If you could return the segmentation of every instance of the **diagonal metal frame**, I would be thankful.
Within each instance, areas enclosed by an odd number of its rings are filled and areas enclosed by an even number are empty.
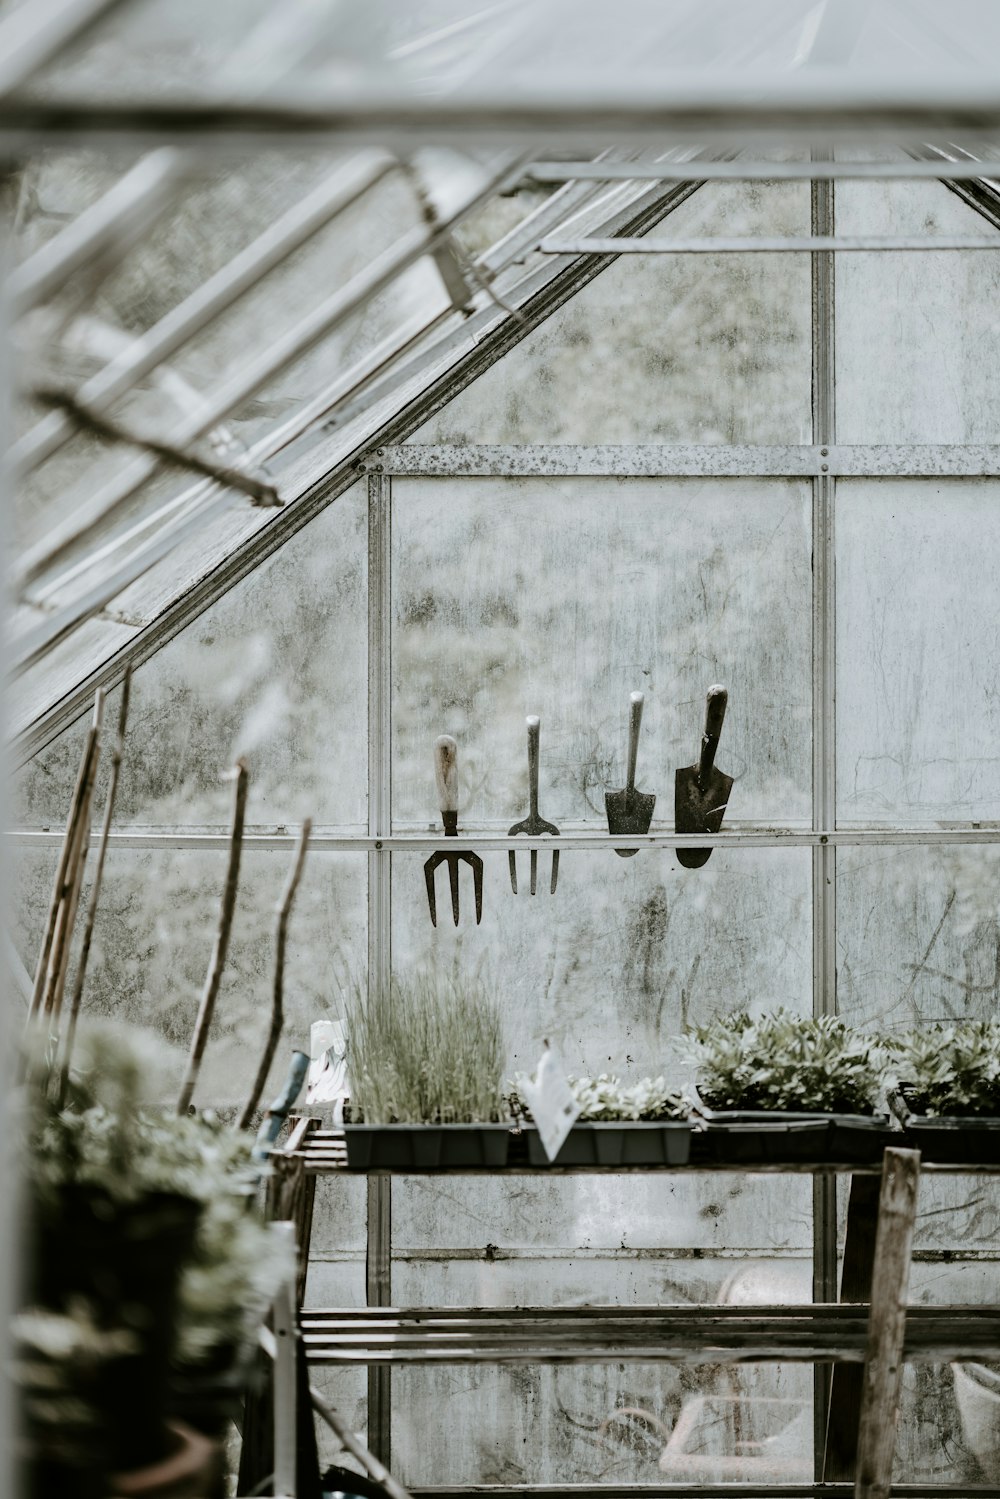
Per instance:
[[[32,756],[87,709],[98,681],[110,687],[120,681],[127,664],[137,665],[148,658],[344,492],[367,467],[365,459],[377,445],[402,441],[574,296],[616,258],[606,255],[552,262],[522,278],[520,292],[505,291],[516,307],[516,315],[491,306],[430,346],[404,369],[402,387],[387,394],[384,383],[373,386],[364,404],[366,421],[345,435],[336,463],[315,464],[316,477],[281,511],[226,553],[211,570],[196,577],[115,655],[92,670],[18,736],[14,749],[20,763]],[[646,191],[636,198],[633,192],[610,196],[620,207],[604,222],[608,232],[641,233],[658,223],[693,194],[700,184],[687,183]]]

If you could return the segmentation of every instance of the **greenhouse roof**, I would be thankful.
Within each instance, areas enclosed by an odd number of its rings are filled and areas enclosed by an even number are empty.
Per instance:
[[[12,728],[22,755],[31,755],[84,709],[93,691],[149,655],[354,482],[382,444],[400,441],[612,262],[606,240],[643,236],[710,178],[883,174],[941,177],[988,221],[983,246],[1000,225],[1000,194],[987,164],[1000,160],[1000,85],[980,65],[1000,44],[1000,6],[963,0],[944,7],[927,0],[774,0],[769,3],[575,4],[293,5],[76,0],[45,4],[0,5],[0,136],[28,160],[16,183],[14,268],[6,283],[22,396],[11,463],[20,487],[15,513]],[[689,252],[739,248],[705,240]]]

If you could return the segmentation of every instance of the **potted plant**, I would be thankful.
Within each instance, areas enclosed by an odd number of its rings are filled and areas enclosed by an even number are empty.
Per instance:
[[[251,1164],[251,1141],[208,1118],[170,1113],[150,1102],[164,1076],[162,1046],[145,1036],[96,1026],[83,1036],[62,1099],[43,1060],[34,1059],[26,1079],[29,1236],[24,1292],[26,1327],[55,1327],[45,1317],[63,1318],[66,1348],[72,1326],[102,1353],[80,1367],[91,1370],[85,1401],[94,1413],[85,1470],[107,1483],[111,1474],[122,1491],[143,1493],[141,1473],[155,1475],[216,1456],[190,1425],[177,1420],[191,1371],[250,1336],[249,1319],[261,1310],[289,1267],[277,1264],[275,1238],[250,1210],[259,1168]],[[47,1463],[50,1449],[43,1441],[34,1456]],[[37,1356],[24,1367],[38,1371]]]
[[[744,1012],[719,1017],[688,1032],[682,1047],[696,1068],[698,1105],[707,1127],[702,1139],[709,1159],[736,1163],[808,1161],[860,1163],[876,1159],[886,1144],[888,1118],[875,1112],[884,1077],[885,1061],[874,1040],[851,1029],[841,1018],[800,1016],[782,1008],[755,1018]]]
[[[682,1165],[689,1159],[691,1135],[689,1100],[667,1088],[663,1077],[645,1077],[632,1084],[623,1083],[617,1075],[604,1074],[567,1078],[581,1112],[553,1162],[546,1155],[537,1130],[527,1131],[529,1161],[536,1165]],[[530,1112],[521,1101],[517,1076],[511,1104],[530,1121]]]
[[[395,977],[387,988],[366,997],[357,987],[347,1001],[350,1108],[345,1130],[349,1166],[359,1169],[427,1169],[439,1166],[494,1167],[506,1165],[510,1126],[500,1088],[506,1052],[498,1002],[478,985],[465,986],[420,975],[407,981]]]
[[[913,1142],[927,1160],[971,1164],[1000,1164],[1000,1021],[967,1019],[913,1030],[889,1042],[898,1079],[890,1092],[890,1103]]]

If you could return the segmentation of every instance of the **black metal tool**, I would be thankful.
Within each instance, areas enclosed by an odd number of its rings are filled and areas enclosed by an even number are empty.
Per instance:
[[[632,692],[630,700],[628,767],[626,786],[623,790],[604,793],[609,832],[613,834],[640,835],[648,832],[656,799],[655,794],[639,793],[635,787],[636,764],[639,734],[645,695],[641,692]],[[615,849],[622,858],[631,857],[638,851]]]
[[[454,922],[457,927],[459,921],[459,861],[467,862],[473,870],[476,913],[476,923],[480,924],[482,913],[483,862],[480,856],[469,850],[437,850],[425,861],[424,872],[432,924],[436,927],[435,873],[441,863],[447,860]],[[443,734],[435,741],[434,750],[435,772],[445,836],[457,837],[458,810],[457,743],[453,737]]]
[[[508,836],[559,836],[559,830],[557,826],[541,818],[538,811],[540,719],[536,716],[527,716],[530,811],[527,818],[511,826]],[[536,884],[538,857],[538,850],[530,850],[530,894],[536,894]],[[559,850],[553,850],[552,855],[550,893],[555,894],[559,864]],[[509,850],[509,866],[512,889],[514,894],[518,893],[516,870],[516,854],[514,850]]]
[[[717,684],[709,687],[706,698],[706,717],[699,758],[693,766],[677,770],[675,774],[675,830],[684,833],[716,833],[720,830],[734,779],[715,768],[714,762],[728,702],[728,692],[724,686]],[[711,856],[712,848],[679,849],[675,850],[678,863],[687,868],[702,867]]]

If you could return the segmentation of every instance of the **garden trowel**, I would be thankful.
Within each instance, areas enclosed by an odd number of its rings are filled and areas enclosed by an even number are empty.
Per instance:
[[[677,770],[675,774],[675,830],[679,833],[717,833],[721,827],[734,779],[715,768],[714,762],[728,701],[727,688],[718,684],[710,687],[707,692],[705,726],[698,760],[693,766]],[[678,862],[686,868],[702,867],[711,856],[712,848],[678,849],[676,855]]]
[[[632,692],[630,703],[628,766],[626,786],[623,790],[604,793],[609,833],[623,835],[642,835],[648,832],[656,799],[655,794],[642,794],[635,789],[635,781],[638,741],[644,701],[643,692]],[[638,850],[615,849],[620,857],[632,857]]]

